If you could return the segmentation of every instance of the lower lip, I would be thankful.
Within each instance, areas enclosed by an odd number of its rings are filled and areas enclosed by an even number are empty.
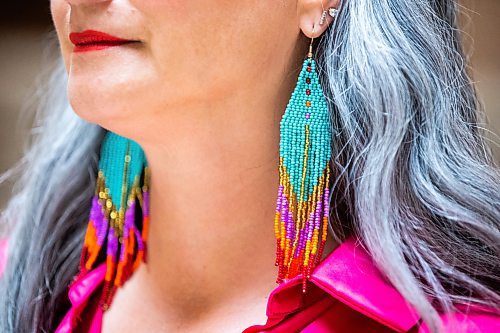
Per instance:
[[[102,50],[114,47],[126,45],[132,43],[134,43],[130,41],[111,41],[107,42],[102,42],[90,44],[84,44],[76,45],[74,49],[74,52],[79,52],[77,53],[84,52],[95,51]]]

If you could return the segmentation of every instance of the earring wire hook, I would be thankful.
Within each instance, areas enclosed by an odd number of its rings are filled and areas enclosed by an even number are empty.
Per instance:
[[[312,58],[312,47],[314,39],[315,38],[314,35],[316,25],[317,24],[313,23],[312,35],[309,48],[308,57],[311,58]],[[320,1],[322,9],[322,14],[323,16],[326,12],[326,10],[324,8],[323,0]],[[322,24],[321,21],[320,24]]]
[[[314,38],[315,27],[315,23],[313,23],[312,35],[309,47],[308,58],[312,58],[312,49]]]

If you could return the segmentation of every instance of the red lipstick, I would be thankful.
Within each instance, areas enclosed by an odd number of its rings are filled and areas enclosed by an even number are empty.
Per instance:
[[[122,39],[102,32],[91,30],[84,30],[86,31],[75,33],[70,33],[69,37],[72,43],[75,45],[74,52],[82,52],[100,50],[105,49],[110,47],[119,46],[130,43],[134,42],[136,41]]]

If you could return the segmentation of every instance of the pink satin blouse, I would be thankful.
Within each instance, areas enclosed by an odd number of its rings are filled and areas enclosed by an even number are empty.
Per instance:
[[[268,318],[266,323],[249,327],[242,333],[272,332],[277,333],[303,332],[308,333],[336,333],[365,332],[380,333],[399,332],[424,333],[429,332],[425,324],[420,324],[419,316],[398,292],[382,276],[365,250],[351,237],[329,254],[316,268],[311,275],[311,283],[305,296],[301,290],[301,276],[290,279],[277,286],[269,295],[266,312]],[[68,289],[68,296],[72,305],[57,328],[56,333],[79,332],[100,333],[103,313],[96,303],[96,297],[105,277],[105,265],[101,264]],[[469,313],[455,313],[455,329],[451,329],[451,316],[442,315],[446,332],[483,333],[500,332],[500,315],[498,311],[469,307]],[[6,244],[0,243],[0,274],[5,261],[4,255]]]

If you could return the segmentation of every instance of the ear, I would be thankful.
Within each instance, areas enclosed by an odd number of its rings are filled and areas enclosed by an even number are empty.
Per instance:
[[[299,26],[303,33],[309,38],[320,36],[334,20],[328,13],[329,8],[333,7],[338,9],[341,0],[297,0],[297,14],[299,22]],[[327,11],[323,25],[319,24],[324,10]],[[314,33],[312,32],[314,27]]]

